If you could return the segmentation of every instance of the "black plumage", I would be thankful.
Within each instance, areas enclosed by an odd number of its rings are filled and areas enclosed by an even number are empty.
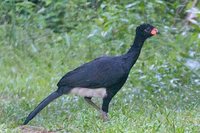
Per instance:
[[[72,71],[66,74],[58,83],[58,87],[65,86],[75,87],[94,88],[102,88],[100,87],[108,88],[114,84],[118,83],[120,80],[124,78],[124,76],[128,74],[123,68],[124,67],[122,61],[124,59],[117,57],[101,57],[83,65]]]
[[[64,94],[73,93],[84,96],[85,100],[94,107],[101,112],[104,120],[108,119],[107,115],[108,111],[109,104],[114,95],[120,90],[126,81],[129,73],[132,67],[138,59],[140,52],[145,40],[150,37],[154,35],[158,32],[156,28],[149,24],[142,24],[136,28],[136,34],[135,39],[133,44],[127,53],[120,56],[107,56],[98,58],[90,62],[84,64],[63,76],[57,85],[58,89],[42,101],[29,115],[25,120],[24,124],[26,124],[38,113],[52,101],[57,98]],[[104,100],[101,108],[94,104],[91,100],[92,97],[100,97]]]

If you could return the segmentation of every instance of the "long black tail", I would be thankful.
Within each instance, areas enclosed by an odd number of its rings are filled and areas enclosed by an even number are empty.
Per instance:
[[[44,108],[51,102],[62,95],[62,94],[56,91],[52,93],[41,102],[28,116],[23,124],[25,125],[31,120]]]

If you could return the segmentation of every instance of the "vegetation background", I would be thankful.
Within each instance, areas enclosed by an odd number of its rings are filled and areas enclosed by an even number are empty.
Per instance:
[[[142,133],[158,132],[163,133],[200,133],[200,20],[200,6],[198,0],[86,0],[1,0],[0,3],[0,132],[31,132],[44,130],[62,132],[80,133],[87,132],[116,133],[120,132],[133,133],[131,132]],[[96,111],[84,102],[83,98],[69,95],[61,97],[51,104],[29,123],[33,127],[20,128],[20,126],[30,112],[35,108],[37,104],[49,94],[56,89],[56,85],[59,80],[65,73],[82,64],[102,55],[119,55],[127,51],[133,41],[136,27],[144,22],[150,23],[158,28],[161,34],[148,40],[145,44],[139,59],[131,71],[128,81],[120,92],[115,97],[111,102],[109,115],[111,120],[103,123]],[[94,99],[98,104],[102,103],[100,99]]]

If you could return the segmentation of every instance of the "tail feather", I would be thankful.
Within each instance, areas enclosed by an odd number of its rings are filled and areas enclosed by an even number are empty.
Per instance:
[[[25,125],[31,120],[44,108],[51,102],[62,95],[62,94],[56,91],[52,93],[41,102],[28,116],[23,124]]]

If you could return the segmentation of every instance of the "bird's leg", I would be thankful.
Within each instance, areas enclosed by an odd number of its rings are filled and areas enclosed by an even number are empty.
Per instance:
[[[91,97],[84,97],[84,98],[88,104],[89,104],[95,108],[97,110],[101,112],[103,111],[99,108],[101,107],[98,107],[93,101],[92,103]]]
[[[102,110],[101,109],[101,108],[97,106],[93,101],[92,103],[91,97],[84,97],[84,98],[88,104],[89,104],[94,107],[98,112],[99,110],[102,116],[102,118],[105,122],[106,121],[108,120],[108,116],[107,113]]]
[[[108,116],[107,112],[108,113],[109,104],[112,98],[113,97],[106,97],[103,99],[102,110],[102,114],[101,112],[103,121],[108,121],[109,120]]]

